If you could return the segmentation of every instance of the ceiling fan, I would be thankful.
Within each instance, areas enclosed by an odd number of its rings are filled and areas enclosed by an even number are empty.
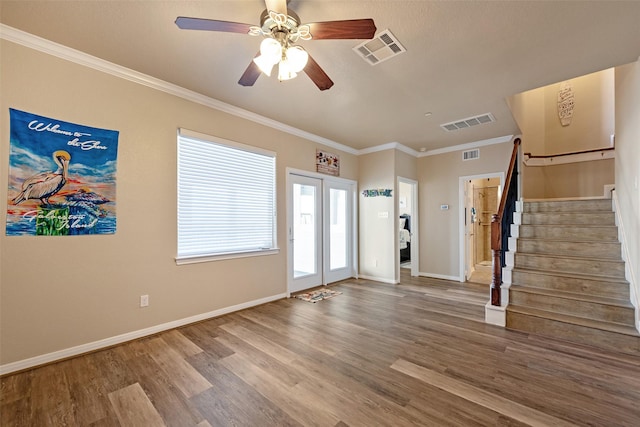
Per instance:
[[[178,17],[175,22],[180,29],[229,32],[264,37],[257,55],[250,63],[238,82],[242,86],[252,86],[263,72],[269,76],[273,67],[278,64],[278,77],[281,81],[293,78],[301,71],[308,75],[320,90],[326,90],[333,86],[333,82],[312,57],[300,46],[295,44],[298,40],[325,39],[372,39],[376,30],[373,19],[362,19],[331,21],[302,24],[296,13],[287,8],[287,0],[265,0],[266,10],[261,13],[260,26],[233,22],[191,17]]]

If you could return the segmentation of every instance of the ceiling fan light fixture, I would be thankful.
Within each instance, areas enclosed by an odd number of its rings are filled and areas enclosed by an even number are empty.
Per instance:
[[[292,71],[296,73],[302,71],[305,67],[307,63],[308,59],[308,54],[302,47],[298,46],[292,46],[287,49],[285,53],[288,64]]]
[[[284,58],[279,64],[279,70],[278,77],[279,81],[283,81],[292,79],[297,76],[297,72],[295,72],[290,61]]]
[[[271,59],[264,55],[261,55],[253,59],[253,62],[257,65],[261,72],[268,76],[271,76],[271,74],[274,64]]]
[[[294,46],[299,40],[326,39],[372,39],[377,29],[372,18],[316,22],[303,25],[297,14],[288,8],[289,0],[265,0],[266,8],[260,16],[260,26],[221,20],[178,16],[175,21],[178,28],[185,30],[198,30],[245,34],[256,37],[261,36],[266,38],[261,43],[260,51],[247,67],[237,83],[243,86],[253,86],[261,74],[270,75],[275,64],[279,64],[279,80],[286,80],[296,77],[297,73],[304,72],[321,91],[331,88],[334,83],[316,61],[308,55],[302,47]]]
[[[282,56],[282,46],[278,41],[272,38],[266,38],[261,42],[260,49],[260,56],[254,58],[254,62],[264,74],[270,77],[273,66],[281,60]]]
[[[266,38],[261,42],[260,49],[261,56],[265,56],[265,60],[270,60],[273,66],[274,65],[279,62],[282,56],[282,46],[280,42],[272,38]]]

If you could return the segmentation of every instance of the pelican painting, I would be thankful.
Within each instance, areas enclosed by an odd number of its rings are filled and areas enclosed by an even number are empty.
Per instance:
[[[12,200],[15,205],[29,199],[39,199],[44,205],[49,205],[49,198],[60,191],[67,181],[68,168],[71,157],[69,153],[63,150],[58,150],[53,153],[53,159],[59,168],[54,172],[46,172],[31,176],[24,181],[22,185],[22,191]]]
[[[9,170],[8,191],[6,195],[6,236],[62,236],[100,234],[114,234],[116,229],[116,181],[118,138],[118,131],[87,126],[10,108],[9,157]]]

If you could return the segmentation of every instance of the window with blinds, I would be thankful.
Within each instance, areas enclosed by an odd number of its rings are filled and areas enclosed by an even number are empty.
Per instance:
[[[271,253],[276,250],[276,207],[275,188],[276,160],[275,153],[249,146],[181,129],[178,135],[178,234],[177,263],[197,262],[225,258]]]

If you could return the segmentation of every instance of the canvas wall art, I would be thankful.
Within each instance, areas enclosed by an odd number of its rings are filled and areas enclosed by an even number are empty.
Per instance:
[[[58,236],[96,234],[114,234],[116,229],[116,174],[118,139],[119,131],[95,128],[45,117],[10,108],[10,149],[6,232],[7,236],[35,235]]]

